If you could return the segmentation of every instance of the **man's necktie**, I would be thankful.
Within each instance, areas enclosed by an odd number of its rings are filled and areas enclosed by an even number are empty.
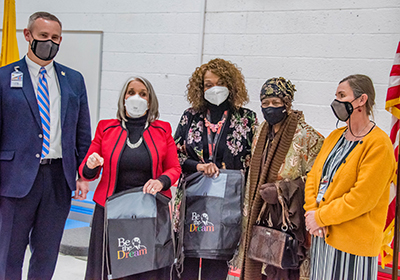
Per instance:
[[[45,76],[47,70],[43,67],[41,67],[40,72],[38,86],[37,101],[38,99],[39,110],[42,124],[43,134],[43,141],[41,158],[44,158],[49,153],[50,143],[50,107],[49,92],[47,80]]]

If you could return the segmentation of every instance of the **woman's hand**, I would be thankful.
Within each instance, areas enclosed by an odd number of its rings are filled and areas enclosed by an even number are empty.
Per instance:
[[[313,232],[310,231],[310,235],[311,234],[315,236],[317,236],[321,238],[324,238],[326,234],[326,227],[320,227]]]
[[[95,152],[88,157],[86,164],[89,169],[93,169],[99,166],[103,166],[104,162],[104,158],[103,158],[98,154]]]
[[[326,231],[326,227],[319,227],[315,219],[315,211],[310,211],[305,213],[306,229],[306,230],[310,232],[310,234],[323,238],[324,238]]]
[[[155,195],[156,193],[161,191],[163,188],[163,184],[158,180],[151,179],[147,181],[143,188],[143,193],[147,193]]]
[[[269,204],[277,204],[278,202],[278,196],[277,189],[275,185],[275,183],[266,183],[262,185],[261,185],[259,189],[260,194],[262,199]]]
[[[198,172],[203,172],[205,176],[214,177],[212,176],[218,177],[219,173],[219,168],[213,163],[208,163],[204,164],[199,163],[196,167]]]

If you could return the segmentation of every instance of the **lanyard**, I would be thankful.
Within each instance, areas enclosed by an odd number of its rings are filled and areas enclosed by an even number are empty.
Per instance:
[[[211,119],[210,112],[208,109],[207,116],[205,119],[205,125],[207,128],[208,149],[209,151],[209,160],[212,161],[215,155],[214,154],[217,142],[219,141],[220,134],[227,118],[228,112],[229,111],[225,111],[220,121],[216,124],[214,124],[210,123],[208,119]]]
[[[320,203],[330,184],[336,172],[339,167],[359,142],[360,141],[346,141],[343,134],[333,149],[328,156],[324,164],[320,183],[316,201]]]

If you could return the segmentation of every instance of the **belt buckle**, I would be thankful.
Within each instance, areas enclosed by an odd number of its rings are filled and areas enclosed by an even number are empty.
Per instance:
[[[43,158],[42,160],[41,158],[40,164],[42,165],[46,165],[51,164],[52,159],[47,158]]]

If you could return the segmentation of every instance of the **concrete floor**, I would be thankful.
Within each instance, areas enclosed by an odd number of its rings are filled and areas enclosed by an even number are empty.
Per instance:
[[[84,278],[86,266],[86,261],[81,258],[76,258],[76,257],[59,254],[56,268],[52,280],[83,280]],[[22,279],[27,279],[28,264],[30,256],[30,252],[28,248],[25,255],[25,261],[23,267],[23,275]],[[228,275],[227,280],[236,280],[239,278]]]
[[[52,279],[55,280],[83,280],[84,278],[86,267],[86,260],[79,259],[74,257],[60,254],[59,255],[56,267],[55,272]],[[27,279],[27,275],[30,255],[30,251],[28,248],[25,255],[25,259],[23,267],[23,275],[22,279]]]

